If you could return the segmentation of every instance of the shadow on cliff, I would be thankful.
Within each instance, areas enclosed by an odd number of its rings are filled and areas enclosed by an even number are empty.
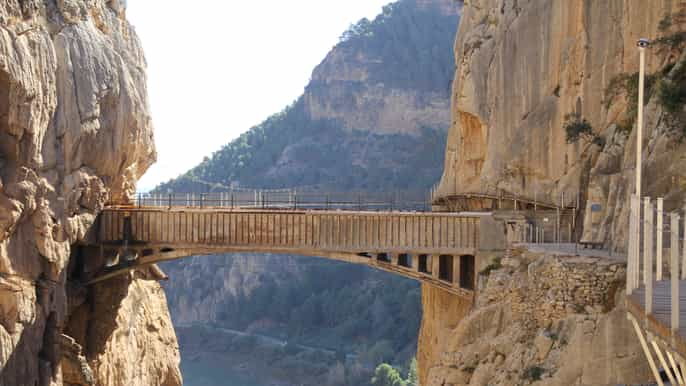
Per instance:
[[[75,339],[83,348],[84,353],[89,361],[105,350],[105,346],[118,326],[117,319],[122,303],[129,293],[129,289],[134,277],[130,275],[122,275],[86,288],[80,283],[85,263],[93,258],[98,259],[79,247],[73,249],[69,267],[68,282],[69,311],[65,328],[65,333]]]

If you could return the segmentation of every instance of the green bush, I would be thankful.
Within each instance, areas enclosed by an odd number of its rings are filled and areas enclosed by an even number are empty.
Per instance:
[[[654,44],[660,47],[665,47],[671,49],[675,49],[680,48],[683,43],[686,42],[686,31],[680,31],[673,34],[655,39]]]
[[[582,118],[577,114],[566,114],[565,119],[564,127],[566,134],[566,139],[567,143],[573,143],[577,141],[582,138],[593,138],[594,136],[592,127],[586,119]]]
[[[402,378],[399,372],[394,368],[390,365],[386,363],[382,363],[376,368],[374,376],[371,381],[371,384],[375,386],[406,386],[406,382]]]
[[[535,381],[541,380],[541,378],[545,370],[542,367],[538,366],[533,366],[526,368],[523,374],[524,379]]]
[[[491,271],[496,270],[502,268],[501,259],[502,258],[496,258],[496,259],[482,270],[480,271],[480,275],[482,275],[486,276],[490,275]]]

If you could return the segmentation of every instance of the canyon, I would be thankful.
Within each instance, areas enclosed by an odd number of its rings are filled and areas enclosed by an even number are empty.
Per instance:
[[[181,385],[180,352],[174,324],[202,358],[209,333],[188,327],[198,323],[253,332],[293,332],[289,321],[323,327],[313,332],[295,331],[298,338],[327,339],[333,331],[351,342],[340,350],[331,350],[308,382],[338,384],[367,377],[369,369],[339,367],[355,349],[376,361],[405,361],[415,353],[410,330],[420,329],[416,349],[420,385],[606,385],[649,382],[650,375],[638,342],[627,322],[624,298],[626,267],[621,258],[584,257],[512,247],[479,268],[474,299],[469,301],[427,284],[420,285],[345,266],[292,256],[222,255],[211,261],[194,257],[163,266],[172,279],[163,286],[161,271],[155,265],[86,287],[79,279],[85,262],[81,244],[106,204],[132,202],[137,180],[156,159],[152,120],[148,106],[145,57],[134,28],[127,21],[123,0],[7,0],[0,3],[0,385]],[[440,178],[433,197],[449,199],[462,193],[513,194],[555,201],[561,192],[574,192],[580,203],[578,240],[601,241],[621,256],[627,240],[629,194],[633,191],[634,150],[638,140],[644,145],[645,195],[665,197],[665,210],[680,208],[686,197],[686,155],[684,98],[663,90],[685,87],[686,2],[677,0],[623,1],[468,0],[462,6],[451,0],[403,0],[385,8],[377,20],[355,24],[314,71],[302,97],[179,177],[159,186],[157,192],[220,192],[236,186],[336,188],[348,190],[427,190]],[[638,68],[637,38],[652,38],[643,138],[636,139],[634,76]],[[287,301],[302,314],[272,308],[262,318],[256,305]],[[235,346],[246,343],[218,337],[211,346]],[[344,312],[359,319],[331,326]],[[591,131],[569,134],[583,122]],[[387,322],[392,310],[406,317]],[[297,292],[303,282],[311,293]]]

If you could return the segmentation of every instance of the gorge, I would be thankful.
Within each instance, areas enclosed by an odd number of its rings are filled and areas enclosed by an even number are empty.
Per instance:
[[[216,193],[245,188],[402,192],[428,191],[436,181],[433,211],[456,212],[454,198],[466,193],[509,194],[555,202],[561,192],[576,192],[581,210],[575,213],[574,239],[604,243],[615,257],[574,254],[514,244],[476,263],[474,298],[459,297],[440,288],[352,265],[296,256],[240,254],[185,258],[156,267],[139,268],[88,287],[80,280],[88,259],[83,247],[99,215],[109,204],[133,202],[136,182],[156,158],[152,122],[148,106],[144,55],[134,29],[127,23],[124,0],[7,0],[0,3],[0,385],[181,385],[180,357],[186,381],[229,366],[259,384],[369,384],[377,364],[387,362],[407,372],[416,355],[419,385],[586,385],[645,384],[652,380],[646,360],[626,317],[625,290],[629,193],[633,191],[637,54],[634,42],[641,36],[654,40],[649,55],[643,138],[646,195],[664,197],[667,211],[684,205],[686,148],[684,142],[686,87],[686,2],[678,0],[628,1],[469,0],[401,0],[386,6],[377,18],[354,23],[314,72],[301,98],[176,178],[159,186],[154,193]],[[489,206],[477,197],[474,208]]]

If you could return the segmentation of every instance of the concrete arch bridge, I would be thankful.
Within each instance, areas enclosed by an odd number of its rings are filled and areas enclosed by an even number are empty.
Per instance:
[[[290,254],[320,257],[369,266],[430,284],[464,297],[472,298],[478,272],[488,264],[491,256],[505,248],[504,225],[495,221],[489,214],[465,214],[424,212],[297,209],[271,209],[228,207],[146,206],[108,207],[101,213],[81,249],[84,260],[81,281],[88,283],[96,283],[137,268],[189,256],[237,252],[257,252]]]

